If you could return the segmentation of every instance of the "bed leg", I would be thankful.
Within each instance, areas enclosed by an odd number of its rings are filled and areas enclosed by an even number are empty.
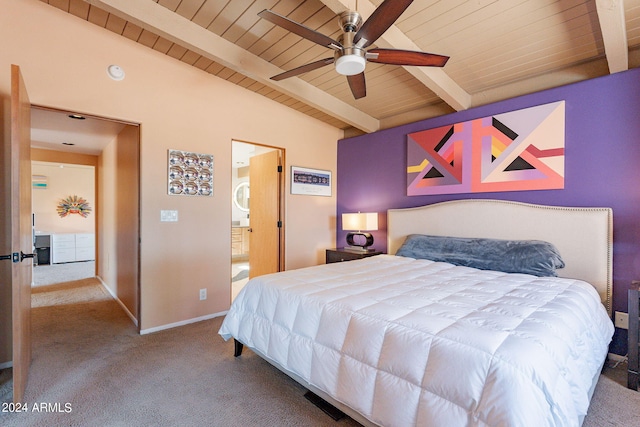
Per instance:
[[[335,421],[339,421],[340,419],[344,418],[346,414],[323,399],[311,391],[307,391],[304,396],[308,400],[321,410]]]
[[[234,357],[238,357],[242,354],[243,348],[243,344],[235,339],[234,340]]]

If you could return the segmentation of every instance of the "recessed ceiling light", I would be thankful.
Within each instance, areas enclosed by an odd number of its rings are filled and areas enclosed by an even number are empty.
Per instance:
[[[69,114],[68,117],[74,119],[81,120],[85,120],[85,117],[81,115],[77,114]]]
[[[109,65],[107,69],[107,73],[111,79],[118,81],[123,80],[125,76],[125,72],[124,71],[120,66],[116,65]]]

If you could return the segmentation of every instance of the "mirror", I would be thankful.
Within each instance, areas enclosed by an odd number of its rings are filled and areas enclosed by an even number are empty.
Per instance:
[[[233,202],[240,210],[248,212],[249,210],[249,201],[250,197],[249,192],[249,182],[244,181],[238,184],[234,191]]]

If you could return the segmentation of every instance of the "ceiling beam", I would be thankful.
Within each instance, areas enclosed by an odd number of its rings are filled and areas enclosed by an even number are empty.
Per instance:
[[[605,48],[605,53],[609,67],[609,72],[612,73],[628,70],[629,65],[628,54],[628,47],[625,16],[623,0],[596,0],[597,12]]]
[[[456,111],[465,110],[472,106],[472,97],[453,80],[446,73],[442,68],[434,67],[426,67],[404,66],[403,68],[432,91]],[[422,49],[416,44],[397,27],[393,25],[374,43],[380,47],[385,48],[414,50],[421,51]],[[355,0],[320,0],[337,15],[346,10],[356,10],[365,20],[378,8],[368,0],[357,0],[357,10]]]
[[[379,130],[380,126],[379,120],[334,97],[298,78],[289,79],[278,82],[271,80],[270,76],[284,72],[280,68],[245,50],[204,28],[152,1],[110,0],[84,0],[89,3],[179,45],[189,49],[205,57],[315,108],[327,114],[366,132],[373,132]]]

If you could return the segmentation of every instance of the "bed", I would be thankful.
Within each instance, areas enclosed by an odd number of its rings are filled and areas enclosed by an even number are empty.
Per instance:
[[[418,425],[484,425],[581,426],[614,332],[611,318],[612,270],[612,211],[608,208],[570,208],[491,200],[461,200],[417,208],[388,210],[388,254],[406,253],[411,236],[429,241],[458,240],[496,239],[496,243],[527,241],[544,242],[560,255],[563,268],[554,264],[556,277],[482,269],[430,259],[395,255],[380,255],[349,262],[329,264],[261,276],[250,280],[235,300],[218,333],[225,339],[235,338],[237,355],[245,345],[313,392],[365,425],[401,426]]]

